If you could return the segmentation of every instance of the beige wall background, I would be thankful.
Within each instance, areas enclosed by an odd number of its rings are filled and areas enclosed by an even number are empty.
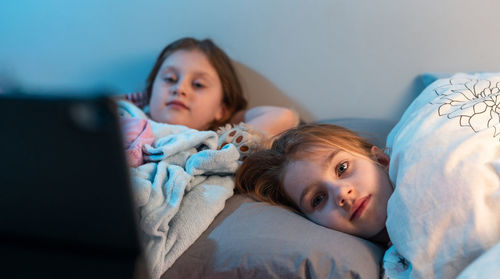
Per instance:
[[[398,0],[360,1],[324,0],[265,0],[243,1],[228,0],[130,1],[5,0],[0,3],[0,86],[7,88],[22,88],[29,91],[48,90],[91,92],[103,88],[118,93],[140,90],[156,56],[167,43],[182,36],[209,37],[222,47],[234,61],[251,105],[270,104],[289,106],[298,110],[306,121],[350,117],[398,119],[408,104],[424,88],[418,76],[426,72],[447,72],[500,71],[500,1],[490,0],[428,0],[414,1]]]

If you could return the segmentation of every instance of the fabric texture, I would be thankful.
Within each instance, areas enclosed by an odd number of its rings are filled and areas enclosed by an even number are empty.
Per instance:
[[[151,120],[145,120],[150,124],[154,137],[153,145],[144,144],[144,158],[149,162],[131,170],[132,185],[134,194],[134,203],[136,207],[149,271],[152,278],[159,278],[175,261],[204,231],[223,208],[226,200],[233,195],[234,182],[233,175],[238,165],[239,153],[233,144],[229,144],[220,150],[216,149],[218,141],[217,133],[210,131],[199,131],[179,125],[172,125],[155,122]],[[141,111],[130,102],[118,102],[119,111],[124,112],[133,117],[140,116]]]
[[[452,76],[454,75],[449,73],[433,72],[428,72],[426,73],[425,73],[420,76],[421,80],[424,85],[424,87],[426,87],[430,85],[434,82],[440,79],[444,79]]]
[[[408,261],[398,253],[394,246],[392,246],[384,253],[383,264],[383,279],[401,279],[408,278],[410,275],[412,267]]]
[[[204,233],[175,263],[161,278],[169,278],[271,278],[351,278],[378,279],[384,249],[366,240],[319,226],[307,219],[280,207],[261,202],[257,202],[243,195],[235,195],[227,201],[224,209]]]
[[[457,74],[450,78],[436,81],[422,92],[407,109],[401,119],[388,136],[387,143],[391,159],[389,170],[390,177],[396,188],[388,203],[388,218],[386,223],[388,232],[395,249],[412,264],[412,268],[409,276],[413,278],[454,278],[468,265],[500,241],[500,75],[492,73],[473,74]]]
[[[457,279],[488,278],[492,278],[497,277],[500,273],[500,263],[499,265],[500,257],[500,243],[497,243],[494,247],[490,248],[487,252],[483,254],[464,270],[460,273]]]

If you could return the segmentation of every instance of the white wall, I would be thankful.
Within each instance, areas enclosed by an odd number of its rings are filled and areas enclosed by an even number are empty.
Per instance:
[[[28,90],[44,89],[87,90],[105,88],[118,92],[141,90],[145,78],[159,51],[169,42],[182,36],[210,37],[224,49],[235,61],[251,105],[267,103],[293,106],[301,112],[305,120],[351,117],[397,119],[422,87],[417,76],[424,72],[500,71],[500,21],[498,15],[500,0],[423,0],[419,1],[391,0],[370,1],[366,0],[260,0],[246,1],[224,0],[162,0],[127,1],[111,0],[2,0],[0,6],[0,81],[4,87],[20,86]]]

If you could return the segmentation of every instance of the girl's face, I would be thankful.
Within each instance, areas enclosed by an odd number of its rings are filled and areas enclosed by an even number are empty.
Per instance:
[[[155,121],[172,124],[184,125],[193,129],[204,130],[208,129],[210,124],[215,120],[219,120],[224,116],[226,109],[222,102],[223,96],[222,85],[218,75],[215,69],[210,63],[204,53],[198,50],[177,50],[168,57],[163,63],[154,81],[149,105],[151,118]]]
[[[387,204],[393,189],[387,173],[389,158],[378,147],[373,147],[371,151],[374,159],[383,166],[377,165],[374,161],[334,148],[329,149],[323,148],[310,157],[291,162],[285,170],[283,182],[284,191],[296,204],[309,219],[319,224],[332,229],[365,238],[371,238],[384,229],[387,215]]]

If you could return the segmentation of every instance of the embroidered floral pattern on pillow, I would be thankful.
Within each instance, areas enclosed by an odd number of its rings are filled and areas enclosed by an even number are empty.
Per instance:
[[[459,124],[464,127],[469,127],[475,132],[485,129],[494,128],[493,138],[500,134],[500,76],[499,78],[485,79],[455,78],[449,79],[449,83],[437,87],[433,90],[440,98],[431,102],[431,104],[440,104],[438,112],[440,116],[446,116],[451,119],[459,117]]]

